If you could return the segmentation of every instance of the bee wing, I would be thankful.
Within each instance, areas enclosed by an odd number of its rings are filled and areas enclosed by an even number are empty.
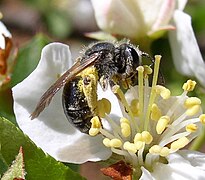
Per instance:
[[[99,55],[100,54],[96,53],[94,54],[88,58],[83,60],[83,61],[78,60],[71,68],[67,71],[51,86],[41,97],[35,109],[31,115],[30,116],[31,120],[39,116],[39,115],[50,103],[53,97],[66,83],[68,81],[72,80],[76,75],[89,66],[93,65],[96,60],[98,59]]]

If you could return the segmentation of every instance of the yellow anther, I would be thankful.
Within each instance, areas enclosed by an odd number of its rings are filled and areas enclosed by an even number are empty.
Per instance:
[[[143,66],[139,66],[135,69],[139,72],[144,72],[144,67]]]
[[[103,143],[106,147],[110,147],[110,139],[106,138],[103,139]]]
[[[124,137],[128,137],[131,133],[130,123],[128,119],[124,118],[122,118],[120,119],[121,125],[121,132]]]
[[[188,116],[192,116],[198,113],[201,108],[201,106],[199,105],[195,105],[191,107],[186,110],[186,113]]]
[[[171,119],[167,116],[164,116],[160,117],[160,118],[157,123],[156,128],[157,134],[160,134],[164,131],[168,124],[170,120]]]
[[[160,154],[162,148],[158,145],[153,145],[149,150],[150,153],[153,154]]]
[[[121,140],[120,140],[116,138],[115,139],[111,139],[109,145],[110,143],[110,147],[118,148],[122,146],[122,144]]]
[[[143,65],[144,69],[144,74],[147,75],[152,74],[153,71],[151,67],[147,65]]]
[[[200,105],[201,104],[201,100],[199,98],[195,97],[189,97],[191,98],[187,98],[184,103],[184,106],[187,108],[189,108],[195,105]]]
[[[130,122],[127,118],[121,117],[120,119],[120,123],[125,123],[130,124]]]
[[[205,114],[203,114],[199,116],[200,122],[203,124],[205,124]]]
[[[130,108],[132,112],[135,117],[139,116],[139,100],[138,99],[134,99],[131,101]]]
[[[137,146],[133,143],[131,143],[127,141],[127,142],[124,143],[123,148],[129,152],[134,153],[138,152],[137,151]]]
[[[168,99],[169,98],[171,94],[170,90],[164,87],[165,86],[157,85],[156,88],[156,93],[159,94],[160,94],[160,96],[164,99]]]
[[[105,114],[109,114],[111,110],[111,104],[109,100],[105,98],[102,98],[102,99],[98,101],[97,105],[98,111],[98,115],[103,118],[107,115]]]
[[[196,131],[198,128],[196,124],[190,124],[186,126],[186,131],[191,133]]]
[[[90,121],[91,123],[91,127],[89,131],[89,135],[94,136],[98,134],[100,130],[101,126],[101,124],[100,120],[98,116],[94,116]]]
[[[188,91],[189,92],[194,90],[196,83],[195,81],[189,80],[185,83],[184,84],[182,88],[184,91]]]
[[[91,123],[91,127],[94,128],[101,128],[101,122],[98,116],[94,116],[90,121]]]
[[[141,149],[143,146],[144,142],[140,141],[136,141],[138,142],[134,143],[136,147],[137,150]]]
[[[184,147],[189,143],[189,139],[187,137],[184,137],[180,138],[177,140],[171,143],[171,148],[172,150],[176,150],[180,149]]]
[[[147,131],[143,131],[141,134],[142,137],[142,141],[146,143],[146,144],[150,144],[152,142],[153,138],[151,134]]]
[[[165,157],[169,155],[170,153],[170,149],[167,147],[163,147],[160,152],[160,156]]]
[[[90,128],[89,131],[89,135],[92,136],[96,136],[100,131],[100,129],[96,128]]]
[[[134,138],[134,143],[136,143],[138,141],[143,141],[142,138],[142,137],[141,133],[137,133]]]
[[[159,120],[159,119],[161,116],[161,111],[157,105],[155,104],[153,104],[151,110],[151,119],[154,120]]]

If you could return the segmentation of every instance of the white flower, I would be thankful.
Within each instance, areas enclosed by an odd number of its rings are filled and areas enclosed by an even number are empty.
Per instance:
[[[175,9],[176,4],[176,0],[155,0],[157,1],[146,0],[142,1],[138,0],[118,0],[120,1],[110,0],[105,1],[91,0],[92,4],[94,8],[96,20],[98,25],[100,29],[106,32],[110,33],[114,35],[121,35],[133,39],[138,40],[147,36],[153,36],[157,37],[162,34],[159,32],[165,30],[174,28],[169,22]]]
[[[37,67],[27,78],[12,89],[14,100],[14,109],[18,125],[39,147],[59,161],[77,163],[82,163],[88,161],[95,161],[106,160],[113,157],[110,155],[118,155],[119,161],[122,160],[132,165],[133,176],[143,179],[163,179],[165,176],[170,179],[192,177],[192,179],[198,179],[204,174],[205,166],[204,154],[188,151],[184,151],[180,150],[198,135],[202,126],[201,123],[205,123],[205,115],[201,114],[200,99],[193,97],[188,98],[187,93],[193,90],[196,83],[190,80],[182,86],[184,91],[181,96],[170,96],[170,91],[166,88],[162,86],[156,85],[158,73],[160,57],[156,56],[152,87],[149,87],[148,79],[151,69],[147,66],[138,66],[138,78],[139,86],[131,88],[124,94],[117,85],[103,93],[98,87],[99,102],[104,104],[98,106],[102,124],[97,116],[91,119],[92,125],[89,131],[90,135],[82,133],[70,125],[63,112],[61,104],[61,92],[56,94],[48,108],[43,111],[37,119],[31,120],[29,116],[33,111],[40,97],[58,77],[72,65],[71,56],[68,46],[58,43],[53,43],[46,46],[42,51],[41,59]],[[107,110],[111,103],[111,112]],[[170,173],[168,177],[164,173]],[[185,170],[190,168],[190,172]]]
[[[178,71],[182,74],[188,76],[192,76],[196,78],[201,84],[201,85],[205,86],[205,63],[200,52],[194,33],[191,23],[191,17],[187,14],[183,12],[183,10],[188,0],[154,0],[156,1],[146,0],[142,1],[138,0],[132,0],[128,1],[122,0],[117,1],[113,0],[102,1],[96,0],[91,0],[94,8],[96,20],[99,27],[102,30],[113,35],[119,35],[135,40],[139,44],[149,44],[150,42],[146,37],[153,38],[157,38],[161,36],[164,32],[168,30],[169,41],[171,46],[172,54],[175,66]],[[95,38],[98,38],[102,40],[103,37],[110,38],[107,34],[102,35],[102,33],[90,33],[88,36]]]
[[[170,31],[169,34],[169,41],[171,46],[172,54],[175,66],[178,71],[183,75],[196,77],[197,79],[201,84],[201,85],[205,86],[205,63],[200,52],[194,33],[191,22],[191,17],[187,14],[179,10],[174,11],[173,20],[173,24],[176,28],[176,30],[174,31]]]

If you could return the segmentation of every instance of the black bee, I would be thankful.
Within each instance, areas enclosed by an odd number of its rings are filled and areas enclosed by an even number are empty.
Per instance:
[[[88,100],[88,96],[82,88],[83,87],[89,85],[93,86],[89,83],[95,83],[90,80],[89,74],[86,76],[82,76],[81,72],[88,68],[92,67],[96,70],[98,79],[97,77],[96,84],[98,81],[103,90],[107,89],[108,84],[112,85],[120,83],[122,81],[132,77],[135,77],[137,72],[136,69],[138,66],[142,64],[142,60],[141,60],[143,56],[150,58],[148,54],[141,51],[137,47],[133,45],[128,42],[120,43],[103,42],[99,42],[91,45],[85,52],[82,57],[78,59],[76,63],[57,80],[42,96],[34,111],[31,115],[31,119],[38,117],[45,107],[49,105],[54,95],[58,92],[60,88],[64,87],[62,98],[63,106],[65,114],[70,123],[76,127],[82,132],[87,133],[91,125],[89,120],[96,115],[96,103],[91,101],[97,101],[97,92],[96,85],[93,90],[94,92],[95,90],[94,97],[96,93],[94,100]]]

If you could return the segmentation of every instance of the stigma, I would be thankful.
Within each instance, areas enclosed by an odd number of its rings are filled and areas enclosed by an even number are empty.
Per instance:
[[[116,120],[112,119],[109,115],[113,104],[107,99],[98,100],[98,115],[91,119],[91,127],[89,133],[92,137],[100,134],[104,135],[102,143],[115,154],[119,155],[125,162],[131,164],[134,169],[136,169],[142,166],[152,171],[152,164],[156,162],[166,162],[166,157],[175,152],[183,148],[199,135],[202,126],[205,122],[205,114],[202,114],[201,107],[201,100],[196,97],[188,97],[188,93],[194,90],[196,83],[195,81],[189,80],[182,85],[182,93],[178,96],[171,96],[171,91],[164,86],[158,84],[158,78],[161,56],[157,55],[154,61],[154,68],[147,66],[141,66],[137,67],[138,75],[138,86],[130,87],[124,94],[119,85],[112,86],[112,90],[119,102],[123,116]],[[104,128],[100,119],[104,119],[109,123],[110,127],[109,129]],[[150,84],[150,79],[152,80],[151,85]]]

